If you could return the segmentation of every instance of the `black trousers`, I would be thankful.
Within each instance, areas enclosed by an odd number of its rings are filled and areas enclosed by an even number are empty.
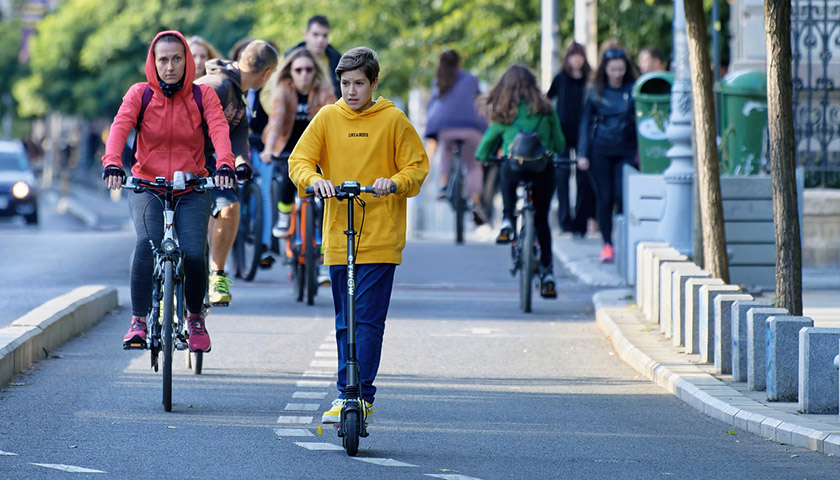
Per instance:
[[[587,219],[596,217],[596,197],[591,177],[588,171],[577,169],[575,173],[576,197],[574,213],[570,207],[570,197],[569,186],[571,174],[571,166],[561,164],[556,167],[556,188],[558,200],[558,220],[561,231],[585,235],[587,228]]]
[[[590,174],[594,183],[597,200],[597,213],[598,221],[604,243],[612,246],[613,213],[622,213],[622,190],[623,186],[622,177],[624,164],[631,165],[635,156],[608,156],[594,152],[590,160]]]
[[[534,180],[533,201],[535,209],[535,231],[540,248],[540,264],[544,267],[550,267],[552,263],[551,235],[548,220],[550,204],[555,188],[555,176],[553,164],[549,162],[546,170],[538,174],[523,174],[510,168],[511,161],[506,161],[502,164],[500,181],[503,200],[503,218],[510,220],[515,226],[514,213],[516,202],[516,189],[520,180]]]

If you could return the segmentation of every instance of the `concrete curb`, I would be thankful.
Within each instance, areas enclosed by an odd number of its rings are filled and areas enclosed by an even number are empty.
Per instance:
[[[32,364],[46,357],[50,351],[72,338],[86,331],[101,320],[105,314],[118,306],[117,289],[110,287],[93,285],[80,287],[66,294],[50,300],[14,321],[7,327],[0,329],[0,386],[8,384],[15,375],[23,371]]]
[[[712,375],[700,366],[691,363],[673,351],[669,344],[660,338],[657,325],[645,321],[633,300],[633,291],[629,289],[615,289],[598,292],[593,297],[596,314],[596,324],[607,335],[620,358],[655,383],[704,414],[740,429],[779,443],[794,445],[827,454],[840,455],[840,429],[836,426],[778,410],[749,398]]]

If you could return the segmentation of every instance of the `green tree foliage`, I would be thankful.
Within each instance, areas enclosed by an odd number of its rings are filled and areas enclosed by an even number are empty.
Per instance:
[[[199,0],[150,0],[142,2],[123,0],[67,0],[38,24],[38,34],[32,41],[31,75],[15,84],[14,93],[21,114],[41,115],[50,110],[89,117],[113,115],[118,108],[123,95],[131,84],[146,80],[143,71],[149,44],[157,32],[175,28],[186,35],[199,34],[225,49],[250,31],[253,21],[253,11],[250,5],[236,0],[203,1]]]

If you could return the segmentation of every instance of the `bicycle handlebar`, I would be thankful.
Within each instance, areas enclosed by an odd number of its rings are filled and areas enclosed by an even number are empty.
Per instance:
[[[182,179],[173,179],[173,181],[167,181],[162,177],[156,177],[155,181],[150,181],[137,177],[125,177],[123,184],[139,192],[149,188],[157,188],[169,191],[178,191],[186,189],[186,187],[191,186],[197,191],[202,191],[216,187],[212,177],[200,177],[193,174],[189,173],[184,175]]]
[[[576,165],[578,160],[573,160],[569,158],[560,158],[556,156],[552,158],[552,162],[555,166],[562,165]],[[505,156],[497,157],[499,156],[490,157],[490,162],[500,164],[509,159],[509,156]]]

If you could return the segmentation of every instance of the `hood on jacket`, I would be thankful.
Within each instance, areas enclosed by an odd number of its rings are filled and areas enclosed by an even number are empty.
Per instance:
[[[345,118],[352,119],[373,116],[389,108],[396,108],[392,101],[380,96],[374,103],[372,106],[360,112],[353,109],[347,104],[343,98],[337,101],[335,105],[339,107],[339,110]]]
[[[155,63],[155,57],[154,48],[159,38],[165,35],[170,34],[178,37],[184,46],[185,54],[185,71],[183,83],[183,88],[175,95],[192,95],[192,86],[196,76],[195,63],[188,44],[184,36],[178,31],[171,30],[159,32],[155,37],[150,46],[147,57],[145,68],[145,73],[148,84],[155,92],[162,95]]]
[[[244,91],[241,87],[241,77],[240,70],[236,67],[232,61],[220,59],[213,59],[205,63],[206,75],[221,75],[229,78],[240,91]]]

